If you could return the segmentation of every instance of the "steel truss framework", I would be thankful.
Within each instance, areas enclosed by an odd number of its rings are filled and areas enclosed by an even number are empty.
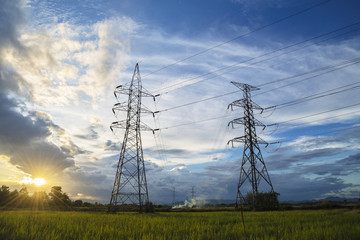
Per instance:
[[[234,138],[227,143],[231,143],[234,148],[234,143],[240,143],[244,144],[243,154],[238,185],[237,188],[236,207],[246,202],[242,190],[244,184],[247,180],[251,183],[252,199],[252,205],[254,205],[255,195],[258,193],[261,180],[263,180],[270,192],[275,192],[272,185],[259,145],[261,144],[270,145],[268,143],[256,135],[256,125],[264,128],[267,126],[254,118],[253,110],[259,110],[262,112],[264,109],[251,100],[251,91],[255,90],[259,90],[259,88],[246,84],[235,82],[230,82],[243,91],[243,99],[234,101],[228,106],[232,111],[234,107],[240,107],[244,109],[244,116],[233,120],[229,122],[228,126],[232,126],[234,129],[234,125],[239,124],[244,125],[244,136]]]
[[[151,113],[151,111],[142,107],[141,101],[142,97],[155,97],[149,93],[142,90],[142,86],[139,68],[138,64],[136,64],[132,79],[130,86],[122,85],[116,87],[114,94],[117,99],[120,94],[128,95],[128,100],[129,101],[115,104],[112,110],[114,114],[118,111],[123,111],[127,112],[127,116],[126,120],[118,121],[111,124],[110,128],[113,132],[116,128],[125,129],[121,150],[110,200],[110,208],[114,209],[129,206],[137,205],[139,211],[143,211],[145,206],[149,201],[148,191],[142,146],[141,135],[141,130],[155,130],[141,123],[140,118],[140,113]]]

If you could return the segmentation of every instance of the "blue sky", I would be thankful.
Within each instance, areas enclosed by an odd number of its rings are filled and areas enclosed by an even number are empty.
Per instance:
[[[117,119],[110,110],[116,101],[112,92],[116,86],[130,81],[135,64],[139,62],[144,87],[154,94],[161,94],[158,100],[144,99],[144,106],[161,112],[155,117],[142,115],[143,122],[154,128],[160,128],[159,133],[142,133],[150,200],[156,203],[168,203],[172,201],[172,188],[176,188],[178,202],[190,195],[193,185],[199,198],[212,199],[235,199],[243,146],[232,149],[226,144],[229,139],[243,135],[243,128],[231,129],[226,126],[231,119],[242,116],[242,110],[227,112],[227,105],[243,96],[230,81],[247,83],[262,88],[253,92],[253,100],[262,107],[278,106],[274,111],[256,112],[256,118],[266,124],[279,123],[278,127],[270,127],[257,133],[268,142],[282,142],[262,150],[275,191],[279,192],[281,201],[315,199],[329,196],[358,197],[360,189],[359,174],[359,140],[360,99],[359,94],[360,20],[358,12],[360,5],[359,1],[288,1],[280,0],[260,1],[227,0],[201,1],[84,1],[6,0],[0,2],[0,90],[0,139],[1,183],[16,188],[24,177],[44,177],[48,183],[43,187],[28,186],[31,191],[42,189],[48,190],[52,185],[61,185],[71,198],[108,203],[122,139],[122,132],[112,133],[108,126]],[[181,107],[177,106],[208,98],[212,99]]]

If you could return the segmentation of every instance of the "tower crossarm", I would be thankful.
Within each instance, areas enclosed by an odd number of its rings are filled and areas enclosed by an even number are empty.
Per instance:
[[[260,88],[254,86],[250,86],[252,85],[237,82],[231,81],[231,83],[240,89],[244,91],[246,89],[251,90],[249,91],[260,90]]]
[[[119,94],[129,95],[130,91],[131,91],[128,85],[129,84],[124,84],[126,85],[119,85],[115,88],[114,92],[114,96],[117,98]]]
[[[115,131],[113,130],[117,128],[120,129],[124,129],[137,130],[137,126],[131,125],[127,125],[127,121],[125,120],[120,121],[112,122],[110,126],[111,131]],[[140,127],[139,125],[141,131],[152,131],[154,134],[154,132],[159,130],[160,129],[155,129],[151,128],[145,124],[144,123],[140,123]]]
[[[229,140],[227,144],[229,145],[231,142],[232,146],[233,147],[234,147],[234,143],[245,143],[247,141],[247,137],[245,136],[240,136],[242,137],[237,137],[230,140]],[[258,137],[252,141],[254,141],[254,144],[263,144],[267,146],[270,144],[259,137]]]
[[[155,98],[161,95],[159,94],[154,95],[146,91],[141,91],[142,98],[143,97],[152,97],[155,102]]]
[[[238,118],[233,120],[228,123],[228,126],[232,125],[232,128],[234,128],[234,124],[239,124],[243,125],[246,124],[246,120],[248,120],[244,117],[240,117],[242,118]],[[254,122],[255,126],[262,126],[264,130],[265,129],[267,125],[266,125],[262,123],[256,119],[254,119]]]
[[[112,111],[115,115],[115,111],[120,111],[127,112],[129,109],[128,102],[120,102],[122,103],[117,103],[113,106]],[[152,111],[145,106],[143,104],[142,107],[140,109],[140,113],[149,113],[153,115],[156,113]]]
[[[228,105],[228,109],[231,109],[233,112],[234,107],[238,107],[243,108],[249,105],[248,99],[239,99],[241,100],[236,100],[231,103]],[[263,108],[257,104],[255,102],[251,101],[252,110],[253,109],[261,110],[262,113],[264,109],[265,108]]]
[[[228,109],[231,109],[233,112],[233,108],[236,107],[244,107],[245,105],[245,99],[239,99],[241,100],[236,100],[231,103],[228,105]]]
[[[129,85],[127,84],[123,85],[120,85],[115,88],[114,93],[114,95],[117,99],[118,95],[129,95],[131,92],[132,91]],[[140,90],[141,97],[151,97],[155,100],[156,97],[160,96],[160,94],[153,95],[147,91]]]

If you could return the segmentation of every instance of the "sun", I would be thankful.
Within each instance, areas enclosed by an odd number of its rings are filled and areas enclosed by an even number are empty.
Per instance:
[[[37,186],[41,186],[45,184],[46,184],[46,182],[44,178],[37,178],[33,179],[30,177],[24,177],[23,180],[19,181],[19,183],[26,184],[31,184],[29,185],[33,184]]]
[[[33,182],[36,186],[40,186],[46,184],[46,182],[44,178],[35,178],[33,181]]]

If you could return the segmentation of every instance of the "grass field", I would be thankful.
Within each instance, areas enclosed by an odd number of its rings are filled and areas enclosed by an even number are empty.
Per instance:
[[[1,211],[0,216],[0,239],[62,239],[167,239],[171,240],[178,239],[244,239],[240,212],[186,212],[145,214],[131,213],[122,213],[112,214],[88,212],[15,211]],[[336,239],[360,239],[360,210],[336,210],[289,211],[267,212],[244,212],[246,230],[248,239],[321,239],[327,240]]]

